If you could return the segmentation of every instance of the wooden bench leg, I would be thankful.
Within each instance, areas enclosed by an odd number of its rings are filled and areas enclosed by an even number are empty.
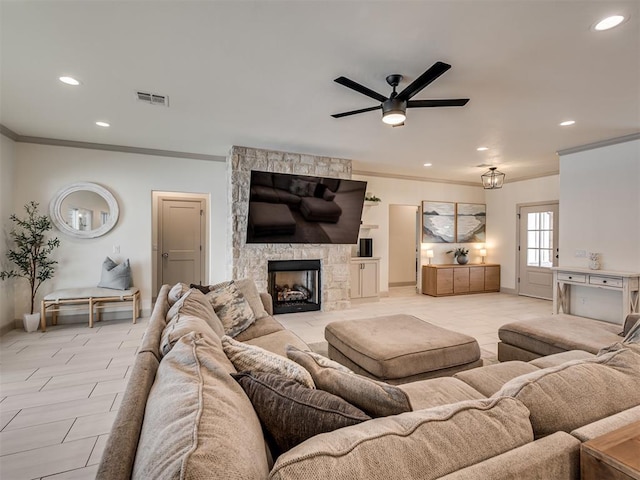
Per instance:
[[[138,308],[138,294],[134,294],[133,297],[132,302],[133,306],[132,311],[133,309],[133,324],[137,324],[136,323]]]
[[[93,299],[91,296],[89,299],[89,327],[92,328],[93,328],[94,316],[93,317],[94,312],[93,307]]]
[[[43,299],[41,302],[41,317],[40,324],[42,332],[46,332],[46,307],[45,302]]]

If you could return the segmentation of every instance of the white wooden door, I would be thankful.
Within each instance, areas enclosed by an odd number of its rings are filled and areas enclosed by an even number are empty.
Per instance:
[[[203,280],[204,266],[204,212],[205,204],[204,200],[178,199],[169,199],[161,198],[160,202],[159,243],[159,259],[161,283],[173,285],[178,282],[201,284]]]
[[[550,267],[557,266],[559,253],[558,248],[558,203],[549,203],[529,206],[520,206],[519,211],[519,262],[518,293],[522,295],[546,299],[553,299],[553,273]]]
[[[417,280],[416,254],[417,250],[416,237],[416,220],[418,207],[407,205],[389,205],[389,268],[388,279],[390,287],[398,286],[415,285]]]

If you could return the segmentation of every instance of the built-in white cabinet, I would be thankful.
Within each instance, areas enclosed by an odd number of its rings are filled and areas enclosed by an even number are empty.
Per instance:
[[[380,259],[376,257],[355,257],[351,259],[350,268],[351,299],[375,299],[379,298],[379,289]]]

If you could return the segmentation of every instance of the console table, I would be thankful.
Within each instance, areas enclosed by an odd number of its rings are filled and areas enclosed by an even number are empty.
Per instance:
[[[468,264],[464,265],[454,264],[435,264],[422,266],[422,293],[427,295],[436,296],[454,295],[474,293],[496,292],[500,291],[500,264]]]
[[[623,319],[629,314],[638,312],[640,283],[640,273],[600,270],[593,270],[575,267],[552,267],[554,284],[553,297],[553,312],[570,314],[570,292],[571,286],[579,286],[611,290],[621,292],[622,298],[622,307]]]
[[[640,444],[640,422],[636,422],[626,426],[590,440],[582,444],[580,453],[581,473],[581,480],[593,480],[608,479],[625,480],[640,479],[640,456],[637,451]]]

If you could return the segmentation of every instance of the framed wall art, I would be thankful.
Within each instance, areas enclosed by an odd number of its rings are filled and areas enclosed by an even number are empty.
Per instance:
[[[484,243],[486,240],[486,204],[461,203],[456,203],[456,243]]]
[[[455,230],[456,226],[455,221],[455,203],[448,202],[422,201],[422,243],[451,243],[455,241]]]

